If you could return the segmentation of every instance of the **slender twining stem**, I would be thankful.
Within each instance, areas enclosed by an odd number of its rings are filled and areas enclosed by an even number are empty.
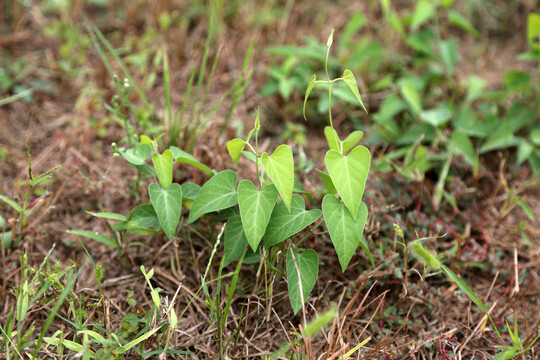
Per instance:
[[[328,96],[329,102],[328,106],[329,118],[329,124],[333,131],[332,132],[335,144],[341,144],[341,141],[337,141],[340,139],[336,138],[336,133],[334,130],[331,111],[332,105],[331,95],[332,91],[332,82],[330,79],[328,69],[328,61],[330,50],[333,40],[333,35],[334,29],[332,29],[332,30],[327,43],[327,49],[325,61],[325,71],[327,79],[328,87]],[[342,152],[341,145],[340,147],[340,152]]]
[[[333,129],[332,115],[331,112],[331,83],[328,70],[328,61],[330,49],[330,46],[328,46],[327,49],[325,61],[325,72],[327,77],[328,85],[329,106],[329,121],[330,125],[332,128]]]
[[[258,139],[258,134],[260,129],[259,110],[260,109],[257,109],[254,129],[255,141],[255,149],[256,161],[255,159],[256,165],[256,174],[257,182],[259,186],[259,188],[262,188],[262,181],[260,177],[259,166],[259,160],[260,154],[259,156]]]

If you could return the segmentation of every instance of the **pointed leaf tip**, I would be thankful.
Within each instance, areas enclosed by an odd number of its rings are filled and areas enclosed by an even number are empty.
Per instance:
[[[306,114],[306,106],[309,95],[315,85],[316,81],[316,75],[313,75],[307,88],[303,106],[303,115],[305,120],[307,121]]]

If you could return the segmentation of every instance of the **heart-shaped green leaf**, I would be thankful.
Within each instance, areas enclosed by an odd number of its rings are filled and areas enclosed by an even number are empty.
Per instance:
[[[238,200],[236,192],[236,187],[237,177],[236,173],[230,170],[225,170],[215,175],[202,186],[191,208],[187,223],[189,224],[197,220],[202,215],[208,213],[225,209],[237,204]]]
[[[343,154],[345,154],[354,147],[358,144],[363,137],[364,133],[363,132],[358,130],[351,133],[347,136],[345,140],[343,140],[342,145]]]
[[[245,234],[240,216],[232,216],[227,222],[224,237],[224,253],[225,258],[224,262],[224,266],[228,265],[235,260],[239,258],[244,251],[248,245],[248,242]]]
[[[168,238],[171,239],[175,234],[179,221],[181,213],[182,194],[182,190],[180,185],[176,183],[171,184],[166,190],[157,184],[152,182],[149,187],[149,195],[155,212],[158,218],[160,224]]]
[[[195,167],[201,170],[210,175],[214,175],[214,171],[204,164],[195,159],[192,155],[174,146],[171,146],[170,149],[172,152],[176,161],[179,163],[184,163]]]
[[[289,297],[295,315],[298,312],[306,301],[318,278],[319,262],[318,256],[315,250],[311,249],[304,250],[298,249],[289,249],[287,252],[286,266]]]
[[[235,166],[237,166],[243,150],[246,144],[244,140],[239,138],[235,138],[227,142],[227,147],[230,157],[234,160],[235,164]]]
[[[333,183],[339,194],[353,218],[357,218],[358,211],[363,195],[366,182],[370,167],[370,163],[371,157],[368,149],[362,146],[356,146],[347,157],[334,150],[329,150],[325,157],[325,163]]]
[[[321,210],[315,209],[308,211],[305,210],[305,204],[304,200],[301,196],[294,194],[292,199],[290,212],[286,207],[283,201],[279,201],[273,211],[264,236],[264,245],[268,247],[276,245],[299,232],[303,229],[317,220],[321,214]]]
[[[162,229],[153,206],[150,204],[144,204],[138,206],[134,208],[132,213],[131,220],[136,222],[143,227],[148,228],[152,228],[157,231]]]
[[[118,149],[118,151],[122,157],[132,164],[135,165],[143,165],[147,158],[151,155],[152,151],[152,147],[147,144],[140,143],[135,145],[135,148],[131,148],[124,151],[122,149]]]
[[[336,130],[329,126],[324,127],[324,134],[328,144],[330,150],[335,150],[341,153],[341,141],[336,131]]]
[[[247,240],[254,252],[256,250],[264,234],[278,196],[278,192],[275,186],[271,184],[266,186],[259,192],[253,183],[248,180],[242,180],[238,186],[238,201],[242,223]]]
[[[261,159],[262,164],[267,173],[279,192],[280,195],[288,209],[290,209],[294,183],[294,163],[292,151],[287,145],[280,145],[273,153],[270,157],[267,153],[263,153]]]
[[[306,104],[310,93],[315,85],[316,81],[316,75],[313,75],[306,91],[303,107],[303,115],[305,120],[307,121],[306,115],[305,114]]]
[[[367,114],[367,110],[364,105],[361,98],[358,87],[357,82],[352,71],[348,69],[344,71],[342,78],[358,101]]]
[[[343,272],[346,269],[359,244],[361,245],[373,264],[372,256],[362,235],[367,218],[368,212],[366,205],[362,202],[355,222],[350,213],[340,201],[335,197],[331,195],[326,195],[323,199],[322,207],[323,215],[333,244],[338,256],[338,258]]]
[[[166,190],[170,186],[172,182],[172,178],[173,174],[172,170],[173,160],[174,159],[173,154],[170,150],[165,150],[162,155],[156,154],[152,154],[152,161],[156,170],[157,176],[162,188]]]

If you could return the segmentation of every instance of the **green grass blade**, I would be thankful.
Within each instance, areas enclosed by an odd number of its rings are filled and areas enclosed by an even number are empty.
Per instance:
[[[479,299],[471,288],[449,268],[442,264],[441,263],[441,268],[447,277],[455,283],[484,313],[488,313],[488,309],[483,302]]]
[[[55,305],[48,316],[43,326],[39,337],[36,343],[34,353],[31,359],[37,359],[38,352],[41,345],[48,330],[67,296],[71,293],[71,290],[75,284],[78,277],[82,272],[84,268],[84,264],[78,271],[74,276],[73,271],[69,270],[67,277],[66,285],[64,289],[58,297]]]

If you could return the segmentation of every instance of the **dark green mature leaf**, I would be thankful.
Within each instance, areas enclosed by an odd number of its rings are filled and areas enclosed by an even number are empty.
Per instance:
[[[143,204],[145,205],[140,205],[133,209],[133,213],[131,217],[131,220],[136,222],[143,227],[148,228],[152,228],[157,231],[162,229],[153,206],[150,204]]]
[[[324,218],[333,244],[338,256],[338,258],[343,272],[346,269],[359,244],[362,244],[362,247],[372,262],[372,256],[366,244],[362,242],[362,236],[367,218],[368,212],[366,205],[362,202],[356,219],[355,221],[347,209],[335,196],[327,195],[323,198],[322,209]]]
[[[304,250],[298,249],[288,249],[287,254],[286,265],[289,296],[292,307],[295,315],[298,312],[306,301],[318,278],[319,262],[318,256],[315,250],[311,249]]]
[[[215,175],[203,185],[196,198],[190,212],[187,223],[189,224],[197,220],[202,215],[208,213],[225,209],[235,205],[238,203],[236,188],[237,177],[236,173],[230,170],[225,170]]]
[[[299,232],[309,225],[316,221],[321,216],[321,210],[317,209],[306,211],[304,200],[301,196],[293,194],[290,213],[283,201],[279,201],[273,211],[264,236],[264,245],[268,247],[276,245]]]
[[[228,265],[240,257],[248,245],[249,245],[245,234],[240,216],[232,216],[227,222],[224,237],[224,253],[225,258],[223,267]]]
[[[181,184],[182,190],[182,195],[184,199],[186,199],[195,200],[198,195],[199,191],[200,193],[201,188],[200,186],[194,183],[190,182],[186,182],[186,183]]]
[[[238,201],[242,223],[247,240],[253,251],[256,250],[266,230],[272,211],[277,200],[278,194],[276,187],[272,184],[265,186],[260,192],[250,180],[242,180],[238,186]]]
[[[163,189],[160,185],[153,183],[149,185],[149,195],[155,212],[159,220],[159,222],[165,233],[170,240],[175,234],[181,214],[182,200],[182,189],[180,185],[176,183],[171,184],[167,189]]]

